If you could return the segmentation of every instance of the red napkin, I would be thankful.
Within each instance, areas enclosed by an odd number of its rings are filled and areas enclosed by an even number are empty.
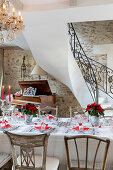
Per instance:
[[[36,129],[41,130],[42,130],[42,126],[38,126],[40,127],[35,127]],[[45,130],[50,129],[52,127],[45,126]]]
[[[85,127],[83,127],[83,131],[89,130],[89,128]]]
[[[26,116],[21,116],[21,118],[24,118]]]
[[[0,121],[0,123],[5,123],[5,124],[9,122],[6,120],[4,121]]]
[[[48,116],[49,119],[54,119],[54,116]]]
[[[8,128],[12,126],[9,124],[7,124],[4,126],[0,128]]]
[[[18,118],[24,118],[26,116],[21,116]]]
[[[75,127],[74,127],[71,129],[79,130],[79,126]]]
[[[101,128],[101,125],[99,125],[99,128]],[[94,127],[94,125],[91,126]]]
[[[75,127],[73,127],[73,129],[78,130],[79,132],[79,129],[80,131],[79,126]],[[83,131],[89,130],[89,128],[83,127]]]

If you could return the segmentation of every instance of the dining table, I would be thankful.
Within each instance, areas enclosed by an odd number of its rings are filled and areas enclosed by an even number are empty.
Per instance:
[[[110,140],[110,146],[108,154],[106,170],[113,170],[113,120],[112,118],[106,119],[104,118],[100,120],[100,122],[99,126],[93,126],[87,119],[87,118],[83,119],[82,126],[80,124],[77,119],[73,118],[57,118],[50,116],[42,116],[34,117],[32,121],[29,125],[25,123],[25,117],[21,115],[17,114],[14,115],[16,116],[1,116],[0,119],[0,152],[7,153],[11,153],[11,145],[9,139],[6,134],[2,133],[5,131],[9,131],[12,133],[23,135],[34,135],[46,133],[50,133],[50,136],[48,142],[47,156],[52,156],[59,158],[60,162],[60,170],[66,170],[67,165],[66,152],[64,140],[64,136],[68,136],[83,135],[83,134],[96,136],[104,138],[109,138]],[[91,155],[92,151],[94,154],[95,150],[96,143],[94,141],[90,143],[89,149],[90,147],[89,154],[89,160],[91,161],[93,160],[92,153]],[[98,162],[102,159],[103,145],[102,147],[101,145],[99,154],[96,161]],[[75,159],[75,151],[76,151],[73,144],[69,147],[71,147],[72,157],[72,159]],[[83,158],[83,153],[84,147],[83,144],[79,151],[81,154],[82,160]],[[34,151],[38,154],[40,154],[41,150]]]

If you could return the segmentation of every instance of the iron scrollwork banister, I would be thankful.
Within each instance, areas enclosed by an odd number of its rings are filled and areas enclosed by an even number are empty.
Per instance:
[[[85,80],[87,86],[89,90],[91,95],[94,102],[98,103],[98,90],[96,77],[90,62],[89,59],[85,53],[80,43],[74,28],[72,23],[67,25],[69,26],[69,29],[70,41],[71,49],[72,53],[73,51],[73,55],[79,66],[81,70],[83,76]]]
[[[111,97],[113,98],[113,70],[98,62],[88,57],[83,49],[82,45],[81,44],[75,31],[74,27],[72,23],[68,24],[69,28],[70,42],[71,50],[73,53],[73,55],[78,64],[78,65],[80,68],[83,76],[93,99],[97,104],[98,102],[98,89],[99,89],[107,94]]]

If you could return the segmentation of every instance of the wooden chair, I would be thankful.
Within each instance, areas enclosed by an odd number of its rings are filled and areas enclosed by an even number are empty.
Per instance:
[[[55,107],[47,106],[43,108],[39,108],[41,107],[39,106],[38,105],[39,115],[41,115],[41,112],[46,112],[51,111],[55,113],[54,116],[58,117],[58,107]],[[52,112],[51,114],[53,114]]]
[[[67,158],[67,163],[69,170],[105,170],[106,165],[106,161],[108,152],[109,144],[110,144],[110,140],[108,139],[104,139],[93,136],[87,135],[78,135],[76,136],[66,137],[66,136],[64,137],[66,150]],[[96,165],[96,160],[98,152],[99,152],[100,144],[104,144],[105,146],[104,151],[103,149],[104,154],[103,159],[101,165],[101,169],[99,165],[99,168],[95,169]],[[74,142],[75,149],[76,153],[76,159],[75,163],[76,162],[74,166],[72,165],[73,161],[72,162],[69,146],[69,142]],[[80,160],[79,154],[80,154],[79,150],[81,146],[82,143],[83,146],[83,140],[85,140],[85,159],[84,164],[81,168],[81,164],[83,164],[83,161],[84,160]],[[96,147],[97,145],[95,152],[94,149],[92,154],[91,150],[87,150],[89,149],[89,145],[90,141],[94,142],[98,142],[97,143]],[[94,159],[92,163],[91,163],[89,168],[88,155],[89,151],[91,152],[92,156]],[[82,149],[82,155],[84,154]],[[94,158],[93,156],[94,153]],[[80,143],[81,140],[81,144]],[[79,149],[78,147],[79,145]]]
[[[16,105],[7,105],[9,104],[5,101],[4,100],[1,106],[1,110],[3,111],[4,116],[11,116],[15,110]]]
[[[84,108],[81,108],[81,109],[77,107],[71,107],[70,105],[69,109],[70,117],[71,118],[76,115],[79,114],[83,113]]]
[[[29,136],[13,134],[9,132],[6,131],[3,133],[7,134],[10,140],[12,147],[12,148],[13,166],[14,170],[28,170],[26,169],[35,170],[57,170],[59,166],[59,160],[57,158],[51,157],[47,157],[46,159],[47,147],[49,134],[35,135]],[[43,147],[43,152],[41,156],[35,154],[35,148],[40,148],[38,147]],[[17,153],[15,149],[15,146],[19,146],[20,150],[20,155],[17,160]]]
[[[0,153],[0,170],[12,170],[12,164],[13,166],[12,160],[12,156],[10,154],[4,153]]]

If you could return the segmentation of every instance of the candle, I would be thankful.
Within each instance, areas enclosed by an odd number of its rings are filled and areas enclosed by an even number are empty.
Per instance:
[[[11,96],[10,89],[10,85],[9,87],[9,102],[11,102]]]
[[[5,3],[4,5],[3,3],[3,11],[5,11],[6,7]]]
[[[15,15],[15,8],[12,8],[13,18]]]
[[[21,15],[21,21],[23,21],[23,17]]]
[[[21,12],[20,11],[18,12],[19,18],[21,21]]]
[[[2,86],[2,102],[4,99],[4,86]]]

